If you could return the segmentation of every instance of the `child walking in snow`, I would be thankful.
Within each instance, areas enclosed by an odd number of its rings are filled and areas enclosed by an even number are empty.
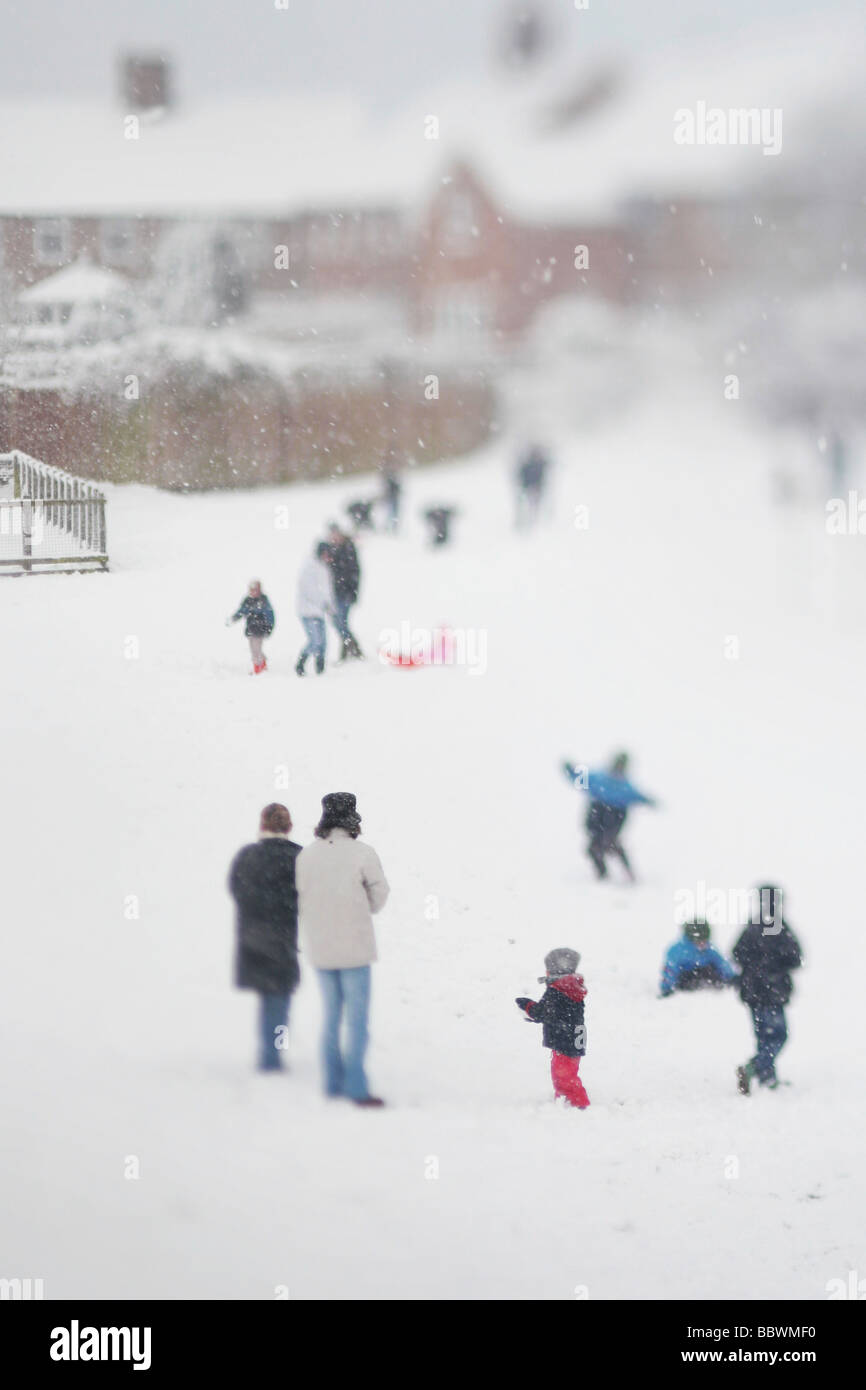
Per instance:
[[[273,609],[268,598],[263,592],[260,580],[251,580],[248,589],[248,593],[235,613],[226,620],[226,625],[230,626],[241,618],[245,618],[245,635],[249,642],[254,674],[260,674],[267,668],[267,662],[263,652],[263,642],[273,631],[275,620]]]
[[[576,973],[580,960],[579,953],[570,948],[556,948],[545,956],[546,975],[538,980],[547,986],[539,1003],[522,996],[515,1001],[529,1021],[543,1023],[543,1046],[551,1050],[551,1072],[555,1097],[562,1098],[570,1105],[580,1109],[588,1108],[590,1101],[578,1074],[581,1057],[585,1056],[586,1034],[584,1023],[584,1000],[587,992],[583,977]]]

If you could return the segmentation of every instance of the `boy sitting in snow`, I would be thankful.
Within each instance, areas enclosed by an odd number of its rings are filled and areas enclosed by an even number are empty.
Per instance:
[[[736,977],[736,970],[711,943],[711,928],[703,918],[684,924],[682,937],[669,948],[666,957],[660,987],[660,997],[667,997],[676,990],[692,990],[708,986],[719,988],[734,981]]]
[[[570,1105],[582,1110],[589,1106],[589,1099],[578,1074],[580,1059],[585,1053],[584,1000],[587,992],[582,976],[575,974],[581,957],[572,948],[558,948],[545,955],[546,975],[538,980],[548,986],[539,1002],[522,997],[515,1000],[529,1021],[543,1023],[543,1046],[551,1050],[551,1074],[556,1098],[562,1098]]]

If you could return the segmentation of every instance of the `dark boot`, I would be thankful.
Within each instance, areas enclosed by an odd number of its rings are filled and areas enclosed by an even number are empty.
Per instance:
[[[635,882],[635,874],[625,851],[617,839],[611,847],[611,852],[615,854],[621,861],[628,877],[631,882]]]
[[[325,658],[323,654],[317,654],[315,663],[317,674],[322,674],[325,669]]]
[[[295,668],[297,676],[303,676],[305,673],[305,668],[306,656],[300,656]]]
[[[383,1099],[373,1096],[367,1096],[354,1102],[357,1106],[363,1108],[382,1108],[386,1105]]]
[[[364,656],[355,638],[351,637],[348,644],[349,655],[356,659],[364,659]]]
[[[342,662],[346,661],[350,653],[349,645],[346,639],[342,637],[342,646],[338,661]]]
[[[597,838],[593,838],[590,843],[587,852],[594,866],[598,879],[607,878],[608,874],[601,841]]]

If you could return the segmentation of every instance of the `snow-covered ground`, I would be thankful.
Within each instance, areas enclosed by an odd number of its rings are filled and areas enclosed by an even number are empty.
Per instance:
[[[826,1282],[863,1266],[862,928],[858,886],[866,740],[860,683],[866,660],[862,537],[826,537],[820,501],[810,516],[771,508],[772,443],[747,429],[736,402],[712,412],[685,389],[602,432],[557,440],[556,507],[533,535],[512,531],[509,461],[503,448],[410,480],[408,531],[364,540],[365,583],[355,626],[371,659],[386,628],[449,623],[478,642],[469,667],[401,671],[370,661],[300,682],[292,671],[302,633],[292,610],[296,568],[324,523],[360,486],[350,483],[235,494],[177,497],[134,486],[109,492],[109,575],[38,578],[4,585],[3,963],[0,1038],[4,1071],[2,1277],[43,1277],[47,1297],[290,1298],[826,1298]],[[378,925],[370,1077],[390,1108],[367,1113],[320,1098],[317,1072],[318,990],[310,969],[293,1004],[290,1076],[262,1077],[252,1071],[254,998],[231,988],[232,914],[224,883],[230,857],[254,832],[264,802],[286,800],[302,842],[310,839],[323,792],[353,790],[393,888]],[[769,878],[787,885],[789,918],[805,949],[781,1071],[791,1086],[745,1100],[734,1093],[733,1068],[752,1051],[748,1014],[732,994],[656,999],[660,958],[673,936],[677,893],[739,889]],[[621,745],[633,751],[635,779],[663,804],[633,813],[627,835],[641,881],[635,888],[592,882],[578,825],[583,808],[557,768],[562,757],[597,763]],[[578,947],[589,989],[586,1114],[553,1105],[540,1031],[524,1024],[512,999],[537,992],[544,952],[561,943]],[[268,675],[252,680],[241,630],[222,627],[256,574],[278,610]],[[461,507],[454,546],[427,548],[417,511],[438,497]],[[716,929],[723,948],[735,938],[734,922]]]

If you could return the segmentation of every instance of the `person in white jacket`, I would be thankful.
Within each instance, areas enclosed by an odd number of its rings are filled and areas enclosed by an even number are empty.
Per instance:
[[[325,542],[319,544],[303,565],[299,574],[297,592],[297,611],[307,636],[307,643],[300,655],[296,667],[297,674],[303,677],[308,656],[314,656],[317,674],[323,673],[325,667],[326,645],[326,618],[333,608],[332,590],[329,566],[330,548]]]
[[[370,1093],[365,1072],[372,963],[378,958],[372,916],[383,908],[390,892],[379,857],[371,847],[359,841],[361,825],[354,794],[336,792],[322,798],[322,815],[313,841],[299,854],[296,867],[300,929],[305,952],[320,978],[324,1002],[324,1026],[322,1048],[325,1093],[332,1097],[346,1097],[359,1106],[378,1107],[385,1103]],[[340,1032],[344,1012],[349,1034],[345,1051],[341,1049]]]

